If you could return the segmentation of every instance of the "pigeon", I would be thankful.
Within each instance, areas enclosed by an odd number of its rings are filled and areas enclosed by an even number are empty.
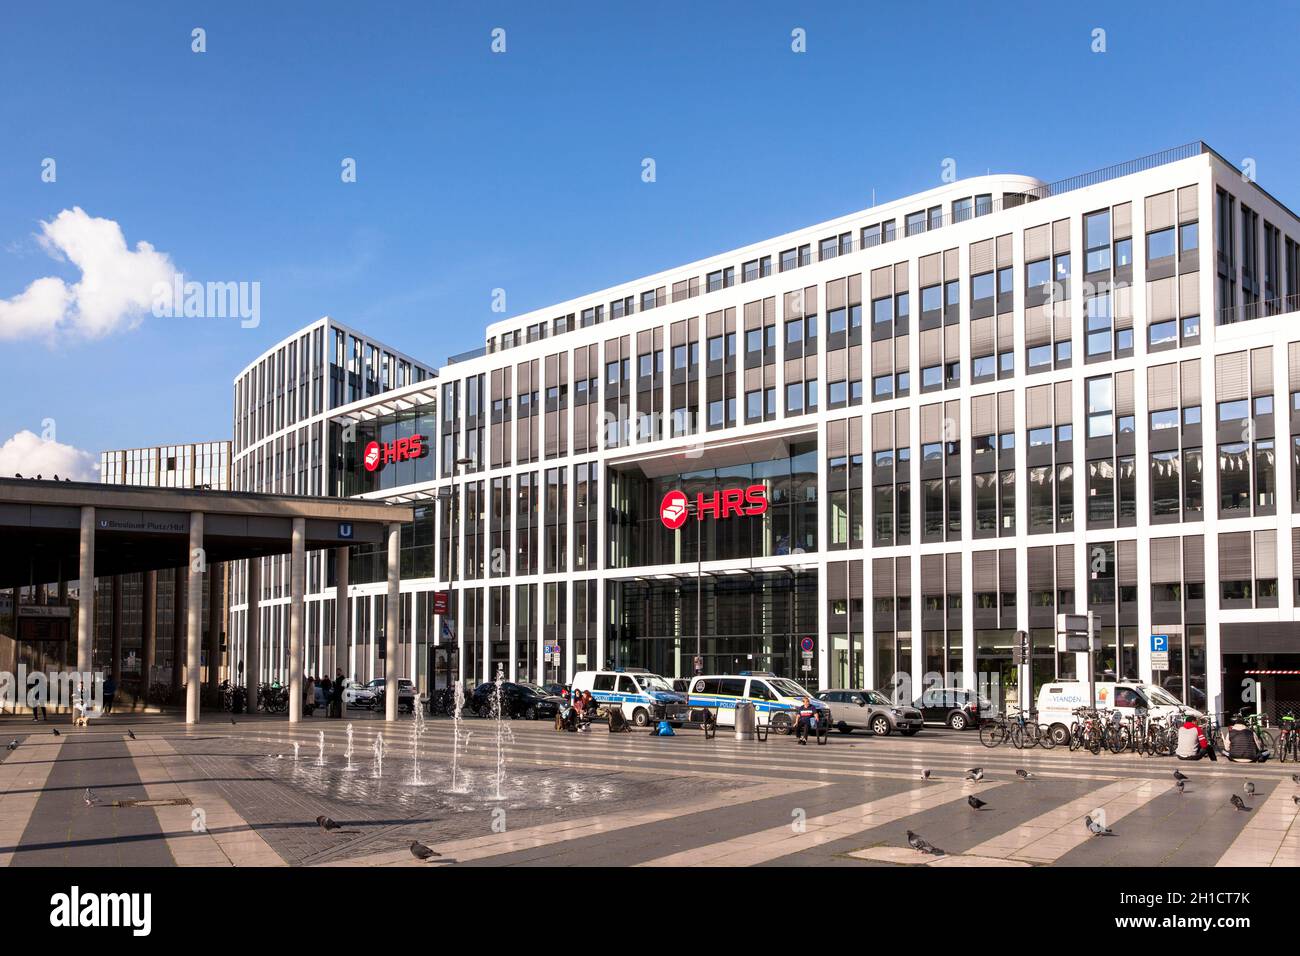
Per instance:
[[[920,772],[920,778],[922,782],[928,782],[931,777],[931,771],[928,769],[922,769]]]
[[[60,731],[56,728],[52,728],[52,734],[57,737],[61,735]]]
[[[1177,781],[1186,781],[1191,778],[1189,778],[1178,770],[1173,770],[1173,778]]]
[[[16,750],[18,746],[18,742],[17,738],[13,738],[8,744],[6,748],[7,751],[12,751]]]
[[[981,781],[984,775],[983,767],[970,768],[967,772],[966,780],[977,782]]]
[[[409,849],[411,854],[416,858],[423,861],[427,861],[441,855],[427,846],[416,840],[412,840]]]
[[[907,830],[907,841],[910,847],[911,847],[919,852],[937,856],[945,855],[944,851],[934,846],[911,830]]]
[[[986,806],[986,802],[979,799],[974,796],[969,796],[967,801],[969,806],[976,811],[980,810]]]
[[[340,825],[325,815],[319,815],[315,821],[320,828],[325,831],[340,830]]]
[[[94,793],[88,788],[86,788],[83,797],[85,806],[96,806],[98,803],[98,799]]]
[[[1293,803],[1300,807],[1300,796],[1293,795]]]
[[[1243,811],[1250,811],[1252,808],[1246,805],[1240,796],[1233,794],[1230,799],[1231,805],[1238,810]]]
[[[128,737],[133,740],[137,739],[133,731],[128,727],[127,733]]]
[[[1085,816],[1085,823],[1090,833],[1095,836],[1100,835],[1108,835],[1112,834],[1112,830],[1108,827],[1104,827],[1099,823],[1095,821],[1089,816]]]
[[[1176,788],[1180,795],[1184,794],[1185,781],[1179,779],[1176,783]]]
[[[1036,778],[1037,775],[1024,769],[1017,769],[1015,772],[1017,776],[1025,780],[1030,780]]]
[[[1248,795],[1254,795],[1256,791],[1255,785],[1249,781],[1245,781],[1243,788],[1244,792]]]
[[[236,725],[236,720],[232,717],[230,721],[231,726]]]
[[[1292,774],[1291,778],[1296,785],[1300,785],[1300,774]]]

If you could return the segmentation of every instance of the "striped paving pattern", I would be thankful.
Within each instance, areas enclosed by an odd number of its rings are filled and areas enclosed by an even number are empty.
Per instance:
[[[547,724],[513,722],[507,768],[560,769],[571,776],[619,774],[629,780],[675,781],[670,794],[648,806],[594,805],[588,814],[486,833],[477,814],[456,833],[456,819],[440,819],[430,845],[455,865],[563,865],[610,866],[871,865],[1300,866],[1300,825],[1292,765],[1179,764],[1168,759],[983,748],[975,735],[936,731],[911,739],[836,736],[823,748],[773,736],[766,743],[737,741],[725,735],[711,741],[688,729],[672,739],[597,731],[580,735],[555,733]],[[409,723],[395,728],[355,714],[350,721],[314,720],[291,727],[281,718],[244,718],[235,726],[215,722],[190,729],[165,719],[135,724],[138,740],[125,739],[125,723],[107,722],[9,754],[0,768],[0,834],[22,834],[39,811],[41,787],[69,751],[60,741],[82,737],[129,761],[128,779],[138,781],[148,799],[188,801],[206,813],[207,832],[193,831],[190,804],[153,808],[156,830],[177,865],[282,865],[257,811],[279,787],[288,803],[308,803],[275,779],[204,779],[214,753],[232,757],[292,752],[294,742],[314,756],[318,732],[325,731],[328,753],[339,754],[346,725],[354,725],[354,751],[366,755],[378,733],[384,733],[388,760],[410,760]],[[391,838],[386,847],[361,841],[320,858],[319,865],[423,866]],[[451,758],[450,721],[430,721],[420,757],[430,771]],[[940,859],[907,851],[904,834],[912,828],[948,854]],[[1236,811],[1227,801],[1249,778],[1257,789],[1248,812]],[[420,820],[387,820],[400,839],[422,838]],[[1103,816],[1114,835],[1093,837],[1082,823],[1084,815]],[[19,839],[0,840],[0,863],[25,855]],[[482,744],[460,759],[481,768],[489,757]],[[1175,766],[1193,778],[1182,795],[1172,785]],[[981,783],[965,780],[967,768],[983,767]],[[472,719],[466,725],[483,738],[488,725]],[[979,811],[967,805],[972,794],[987,804]],[[258,789],[252,804],[243,799],[244,787]],[[1018,767],[1033,772],[1029,781],[1015,775]]]

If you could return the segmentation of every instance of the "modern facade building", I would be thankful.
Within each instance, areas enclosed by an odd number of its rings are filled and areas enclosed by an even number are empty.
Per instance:
[[[223,440],[100,452],[100,483],[155,487],[213,490],[231,490],[231,441]]]
[[[106,577],[96,580],[94,665],[107,672],[117,665],[116,676],[132,690],[142,693],[158,683],[178,690],[183,680],[186,577],[184,568],[170,568]],[[100,483],[143,487],[227,491],[231,489],[231,441],[219,440],[106,451],[100,453]],[[227,633],[228,567],[221,563],[201,583],[204,670],[210,684],[221,675]],[[209,672],[208,661],[215,648],[214,666]]]
[[[327,423],[339,407],[376,399],[394,390],[421,386],[436,374],[430,367],[325,316],[277,343],[244,368],[234,380],[234,435],[231,458],[232,486],[235,490],[287,495],[333,495],[340,481],[330,473],[332,462],[326,438]],[[287,649],[290,606],[290,563],[287,556],[263,559],[260,571],[262,625],[261,681],[285,680],[288,674]],[[247,636],[248,562],[239,562],[232,568],[231,625],[239,662],[245,658]],[[333,621],[319,618],[323,606],[315,600],[308,606],[307,633],[318,637],[307,641],[307,673],[323,670],[331,661],[321,659],[322,634],[333,633]],[[311,552],[307,562],[308,591],[317,594],[326,586],[326,568],[334,566],[332,552]]]
[[[1001,174],[959,181],[489,326],[484,347],[414,381],[316,406],[309,464],[329,494],[394,500],[416,507],[402,538],[402,667],[425,686],[505,674],[541,681],[599,665],[644,666],[670,676],[762,668],[822,686],[890,686],[906,674],[918,693],[928,673],[957,686],[1012,688],[1015,632],[1028,632],[1035,683],[1085,675],[1087,656],[1057,651],[1055,615],[1091,611],[1102,629],[1094,676],[1149,678],[1191,703],[1222,712],[1241,703],[1244,681],[1264,680],[1268,700],[1299,700],[1300,591],[1300,220],[1210,147],[1197,143],[1057,183]],[[377,664],[375,629],[384,616],[378,560],[355,548],[350,562],[351,672],[364,679]],[[269,403],[249,403],[249,368],[236,382],[236,473],[294,475],[266,443],[293,428],[248,430]],[[307,646],[330,664],[335,579],[328,558],[317,554]]]

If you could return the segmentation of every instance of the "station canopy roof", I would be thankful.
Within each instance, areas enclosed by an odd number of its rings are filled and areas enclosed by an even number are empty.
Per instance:
[[[190,515],[203,512],[205,560],[212,563],[290,553],[294,518],[305,519],[306,550],[383,543],[386,524],[414,520],[411,507],[383,501],[162,488],[59,481],[0,478],[0,589],[76,579],[79,566],[81,508],[95,507],[95,574],[100,577],[188,565]]]

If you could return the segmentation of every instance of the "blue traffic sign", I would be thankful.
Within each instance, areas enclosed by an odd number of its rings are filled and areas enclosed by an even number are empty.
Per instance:
[[[1169,652],[1169,639],[1168,635],[1160,634],[1153,634],[1151,637],[1151,651],[1155,653]]]
[[[814,640],[810,637],[803,637],[800,643],[801,649],[804,652],[812,652],[814,648]]]

